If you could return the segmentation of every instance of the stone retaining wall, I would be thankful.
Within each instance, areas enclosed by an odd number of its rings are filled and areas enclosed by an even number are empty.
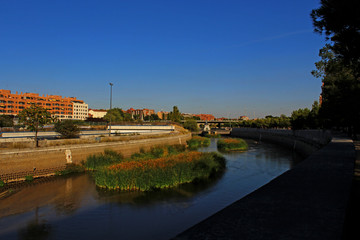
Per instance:
[[[238,137],[254,139],[258,141],[266,141],[281,145],[286,147],[292,149],[301,155],[307,157],[315,151],[319,149],[329,143],[331,139],[331,132],[322,130],[292,130],[270,129],[241,128],[233,128],[231,132],[231,136]]]
[[[36,177],[52,174],[56,171],[63,170],[67,163],[71,163],[80,164],[81,162],[86,160],[87,156],[104,152],[105,149],[110,149],[121,153],[126,157],[138,151],[142,148],[146,150],[157,145],[172,144],[186,144],[186,141],[191,138],[191,134],[185,134],[165,137],[126,141],[85,144],[71,145],[36,149],[4,151],[0,152],[0,179],[7,181],[23,180],[25,176],[30,175]]]
[[[349,139],[339,137],[333,139],[329,144],[312,154],[299,164],[262,187],[178,235],[174,239],[182,240],[199,239],[275,239],[309,240],[328,239],[338,240],[343,239],[343,226],[353,177],[355,154],[354,143]],[[280,136],[273,137],[266,135],[268,139],[278,141]],[[292,137],[286,138],[283,134],[284,141],[291,142]],[[247,131],[248,135],[256,136],[255,132]],[[235,131],[240,136],[245,137],[245,132],[239,134],[240,131]],[[304,134],[307,138],[314,135]]]

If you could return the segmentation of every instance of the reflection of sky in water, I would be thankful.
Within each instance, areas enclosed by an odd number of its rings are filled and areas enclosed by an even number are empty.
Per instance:
[[[293,155],[290,151],[265,143],[258,144],[250,140],[248,152],[223,153],[227,160],[227,169],[221,177],[214,181],[195,185],[189,184],[174,189],[144,193],[136,192],[128,193],[97,190],[91,177],[87,175],[79,175],[66,178],[60,178],[25,188],[7,198],[0,200],[0,239],[25,239],[29,236],[40,239],[95,239],[99,238],[130,239],[168,239],[246,195],[287,170],[291,167]],[[216,139],[212,139],[210,146],[199,150],[203,151],[216,151]]]

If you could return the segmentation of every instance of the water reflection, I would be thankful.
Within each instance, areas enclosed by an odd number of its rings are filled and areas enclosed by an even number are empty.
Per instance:
[[[1,203],[0,208],[0,218],[25,212],[31,211],[38,207],[49,205],[53,205],[57,214],[62,214],[66,215],[74,213],[79,207],[84,205],[84,200],[86,197],[95,193],[92,181],[87,175],[76,175],[78,176],[51,178],[47,182],[39,183],[35,183],[31,185],[26,185],[9,196],[4,199],[0,200]]]
[[[251,192],[292,167],[297,157],[290,151],[268,144],[248,141],[250,151],[244,152],[225,153],[227,168],[223,175],[211,181],[201,182],[194,184],[187,184],[171,189],[148,192],[126,192],[108,191],[96,188],[94,181],[90,175],[86,174],[68,177],[53,178],[44,182],[25,186],[15,191],[7,197],[0,200],[0,239],[94,239],[101,238],[108,239],[112,238],[133,239],[168,239]],[[216,151],[216,139],[212,139],[210,147],[199,149],[203,151]]]
[[[127,204],[132,205],[138,207],[146,207],[148,206],[166,202],[175,202],[180,201],[191,198],[196,195],[208,189],[217,184],[217,183],[222,177],[224,173],[222,173],[211,179],[200,181],[193,183],[184,184],[170,189],[162,189],[146,192],[127,192],[113,191],[105,190],[101,188],[97,188],[99,200],[106,202],[111,202],[121,204]]]
[[[40,220],[38,214],[38,208],[36,208],[35,213],[35,220],[29,222],[25,228],[19,230],[19,234],[18,235],[20,240],[34,240],[32,239],[40,240],[47,239],[50,237],[52,228],[50,224],[46,223],[46,221],[44,220]]]

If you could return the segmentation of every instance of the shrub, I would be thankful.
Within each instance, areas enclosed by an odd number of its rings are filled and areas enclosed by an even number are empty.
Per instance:
[[[61,171],[58,171],[54,174],[62,176],[65,175],[77,173],[81,173],[85,171],[85,168],[82,166],[75,164],[71,163],[73,164],[66,164],[66,168],[65,169]]]
[[[28,175],[26,176],[25,177],[25,181],[28,182],[32,182],[34,179],[32,175]]]
[[[4,187],[5,186],[5,182],[4,181],[0,179],[0,187]]]
[[[54,130],[60,134],[64,138],[75,138],[79,137],[80,132],[80,128],[75,124],[73,120],[62,120],[64,121],[59,121],[55,123],[55,125]]]
[[[225,139],[221,139],[217,142],[217,146],[220,151],[244,151],[248,149],[248,145],[247,144],[243,139],[237,138],[238,139],[232,138],[227,138]]]
[[[186,120],[183,125],[185,129],[187,129],[193,132],[194,132],[198,131],[198,127],[197,123],[195,119],[188,119],[190,120]]]

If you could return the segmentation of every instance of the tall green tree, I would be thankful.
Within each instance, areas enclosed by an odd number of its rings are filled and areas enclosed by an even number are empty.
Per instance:
[[[343,60],[348,67],[352,68],[357,78],[359,78],[360,74],[360,7],[360,1],[352,0],[320,0],[321,5],[319,8],[312,10],[311,16],[312,18],[315,32],[326,35],[326,39],[330,39],[333,43],[332,48],[337,57]]]
[[[307,108],[301,109],[296,110],[292,112],[291,119],[291,121],[290,119],[292,129],[296,130],[299,129],[316,129],[321,127],[321,123],[319,119],[319,103],[315,100],[313,104],[311,110]]]
[[[319,115],[323,122],[324,126],[328,128],[337,127],[346,128],[351,135],[354,132],[358,131],[360,119],[360,107],[358,103],[360,102],[360,81],[356,77],[354,70],[347,65],[342,58],[338,58],[328,43],[325,47],[320,50],[319,55],[321,60],[315,63],[316,69],[312,73],[316,78],[321,78],[322,82],[322,91],[321,95],[322,101],[319,111]]]
[[[194,119],[189,119],[185,121],[183,125],[185,129],[187,129],[194,132],[198,131],[198,125],[196,120]]]
[[[156,114],[150,114],[152,115],[145,116],[144,119],[146,121],[156,121],[160,120],[159,116]]]
[[[123,112],[124,111],[120,108],[114,108],[112,109],[107,111],[107,113],[104,117],[105,120],[110,121],[113,123],[116,122],[127,121],[131,121],[131,115],[129,113]]]
[[[356,137],[354,133],[359,132],[360,124],[360,109],[359,105],[360,97],[360,7],[360,1],[348,0],[321,0],[321,6],[311,12],[315,32],[325,35],[327,40],[331,40],[331,44],[327,44],[320,52],[321,60],[316,63],[317,70],[313,71],[314,76],[322,79],[323,86],[322,89],[322,102],[319,113],[323,120],[325,126],[346,128],[350,134]]]
[[[180,122],[180,121],[182,117],[180,112],[177,106],[174,106],[173,109],[173,111],[169,113],[169,120],[173,121],[174,122]]]
[[[34,138],[36,145],[37,148],[38,146],[38,131],[43,128],[44,125],[49,124],[55,121],[56,118],[52,117],[50,112],[40,106],[34,104],[29,107],[23,110],[19,113],[19,121],[20,123],[25,125],[28,130],[36,132],[35,133],[35,138]]]

